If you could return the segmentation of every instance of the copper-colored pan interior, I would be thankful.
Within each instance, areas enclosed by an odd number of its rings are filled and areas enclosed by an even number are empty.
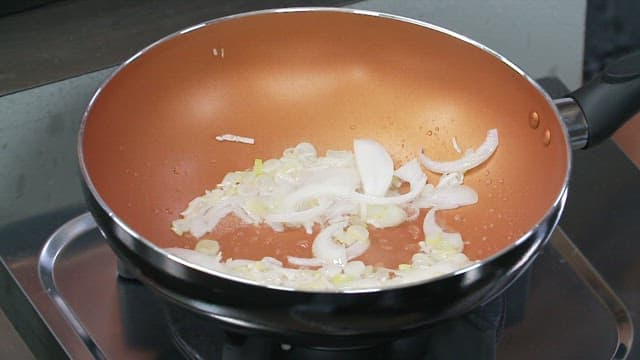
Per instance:
[[[191,199],[214,187],[228,171],[250,168],[255,158],[279,157],[283,149],[303,141],[314,143],[322,152],[327,149],[350,149],[353,138],[372,138],[382,143],[399,163],[415,156],[420,147],[437,159],[453,159],[459,157],[450,143],[453,136],[463,149],[479,145],[490,128],[499,128],[500,146],[489,162],[467,173],[464,181],[479,191],[478,205],[440,212],[439,221],[449,229],[461,232],[467,242],[465,252],[473,259],[481,259],[511,244],[538,222],[560,194],[568,164],[565,139],[554,112],[539,92],[524,78],[495,57],[474,46],[429,28],[379,17],[333,12],[266,13],[218,22],[169,39],[150,49],[120,71],[100,92],[86,119],[82,149],[88,176],[107,205],[134,230],[159,246],[193,246],[194,239],[175,236],[169,226]],[[226,132],[255,138],[255,145],[214,141],[215,136]],[[532,127],[531,112],[537,113],[538,125]],[[430,183],[436,182],[438,177],[430,173]]]

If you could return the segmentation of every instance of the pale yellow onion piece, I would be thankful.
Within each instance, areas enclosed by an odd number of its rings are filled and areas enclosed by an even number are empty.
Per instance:
[[[336,241],[348,247],[359,241],[369,238],[369,233],[366,227],[362,225],[358,224],[354,224],[349,226],[345,231],[337,232],[335,236]]]
[[[366,223],[370,224],[377,228],[386,228],[400,225],[407,220],[407,214],[399,205],[368,205],[366,212]]]
[[[209,255],[215,255],[219,253],[220,251],[220,246],[218,242],[218,241],[207,239],[202,239],[197,242],[195,247],[195,251]]]
[[[354,153],[356,164],[361,180],[364,194],[374,196],[384,196],[391,185],[394,170],[393,161],[384,147],[380,144],[373,140],[367,139],[355,139],[353,142]]]
[[[420,151],[420,159],[423,165],[428,169],[434,172],[442,174],[460,172],[464,172],[479,165],[488,159],[495,151],[499,142],[497,129],[492,129],[487,132],[485,140],[476,150],[470,149],[466,151],[462,158],[451,161],[436,161],[425,155],[423,150]]]
[[[363,254],[370,247],[369,233],[365,226],[361,225],[350,225],[346,231],[338,232],[335,237],[336,241],[346,246],[346,252],[347,260],[350,260]]]

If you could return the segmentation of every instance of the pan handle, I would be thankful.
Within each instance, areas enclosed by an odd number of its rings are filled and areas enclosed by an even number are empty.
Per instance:
[[[640,111],[640,50],[621,58],[608,65],[602,73],[588,83],[568,95],[570,97],[556,100],[556,104],[568,128],[574,148],[586,148],[596,145],[609,137],[628,120]]]

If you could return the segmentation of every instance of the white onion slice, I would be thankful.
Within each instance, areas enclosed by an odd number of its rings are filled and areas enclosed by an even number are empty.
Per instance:
[[[454,185],[456,186],[437,187],[429,191],[422,193],[420,197],[414,203],[415,206],[422,208],[453,209],[463,206],[471,205],[477,203],[478,199],[478,193],[472,188],[465,185]]]
[[[303,223],[313,221],[324,214],[328,208],[331,203],[327,200],[323,198],[319,200],[319,205],[312,208],[307,209],[299,211],[285,213],[281,213],[269,214],[264,217],[266,222],[293,223]]]
[[[282,267],[283,265],[283,263],[277,259],[272,257],[266,256],[268,257],[263,257],[263,259],[261,260],[263,264],[267,264],[273,267]]]
[[[427,237],[438,234],[443,232],[442,228],[438,225],[435,219],[435,215],[436,209],[431,208],[433,209],[429,210],[423,221],[423,230],[425,237]]]
[[[328,223],[334,223],[347,220],[350,214],[355,214],[359,212],[360,205],[345,201],[340,201],[338,202],[334,202],[325,214]]]
[[[216,140],[220,142],[225,141],[235,142],[249,144],[253,144],[255,143],[255,139],[253,138],[236,135],[230,134],[222,134],[224,135],[219,135],[215,137]]]
[[[393,162],[389,154],[383,146],[375,141],[366,139],[355,139],[353,142],[354,153],[356,164],[361,180],[364,194],[374,196],[384,196],[390,186],[393,176],[393,171],[394,167]]]
[[[457,140],[455,136],[451,138],[452,145],[453,147],[456,152],[460,154],[462,153],[462,151],[457,142]]]
[[[298,257],[288,256],[287,259],[290,264],[298,266],[313,267],[318,267],[323,266],[325,262],[317,258],[302,258]]]
[[[253,216],[247,212],[244,208],[240,207],[235,207],[231,212],[245,223],[248,224],[253,224],[255,225],[260,223],[260,218],[258,217]]]
[[[442,239],[457,249],[455,250],[461,251],[463,244],[461,235],[458,233],[453,233],[445,232],[437,223],[435,218],[435,214],[438,209],[432,208],[425,217],[423,224],[423,231],[425,235],[425,238],[432,238],[440,236]]]
[[[330,264],[343,265],[347,263],[347,257],[346,250],[344,246],[335,242],[332,237],[349,224],[346,222],[340,222],[328,226],[319,232],[319,233],[314,240],[312,246],[312,252],[314,257],[322,260]]]
[[[348,198],[354,201],[360,202],[369,205],[398,205],[406,203],[411,201],[417,197],[422,188],[418,189],[412,189],[408,192],[404,194],[396,196],[385,197],[371,196],[355,192],[342,194],[343,197]]]
[[[320,199],[324,197],[334,196],[353,191],[358,187],[360,180],[356,170],[348,168],[321,168],[314,171],[305,172],[305,179],[299,180],[302,182],[296,190],[285,196],[282,207],[282,209],[289,212],[298,210],[298,206],[303,202],[310,199]]]
[[[404,181],[409,182],[412,186],[426,183],[427,177],[425,173],[421,169],[417,159],[413,159],[405,164],[395,171],[395,175]]]
[[[342,194],[342,195],[353,200],[370,205],[398,205],[407,203],[413,201],[420,193],[426,184],[427,177],[421,169],[418,161],[415,159],[405,164],[394,173],[403,180],[409,182],[410,186],[410,191],[401,195],[385,197],[374,196],[353,192],[350,194]]]
[[[202,236],[216,227],[219,221],[235,210],[235,204],[232,204],[232,201],[227,201],[213,208],[210,208],[206,210],[201,218],[194,218],[191,224],[190,233],[197,238]]]
[[[460,173],[455,172],[457,173],[451,173],[443,174],[440,178],[438,183],[437,188],[441,188],[445,187],[461,185],[463,183],[464,175]]]
[[[343,197],[352,192],[354,192],[352,188],[344,185],[314,184],[310,184],[299,189],[285,197],[282,205],[284,209],[295,211],[302,202],[311,199],[319,199],[329,197],[341,196]]]
[[[367,251],[370,245],[370,241],[369,238],[368,238],[361,240],[357,241],[353,244],[350,246],[346,248],[346,252],[347,260],[351,260],[358,257],[363,254]]]
[[[357,169],[350,167],[326,167],[322,167],[308,168],[304,169],[302,173],[304,177],[300,181],[299,185],[303,187],[312,184],[319,185],[342,186],[351,189],[356,189],[360,184],[361,180]]]
[[[426,182],[426,175],[423,174],[423,181],[414,181],[410,188],[410,191],[404,194],[395,196],[373,196],[360,193],[354,191],[350,191],[342,187],[336,186],[311,185],[292,194],[285,202],[292,204],[299,203],[305,199],[312,198],[320,198],[326,196],[330,196],[362,203],[369,205],[398,205],[410,202],[418,196],[424,187]]]
[[[422,149],[420,153],[420,160],[426,168],[434,172],[441,174],[459,172],[464,172],[472,168],[477,166],[487,160],[495,151],[498,145],[498,134],[497,129],[492,129],[487,132],[486,140],[475,150],[471,149],[466,151],[462,158],[457,160],[440,162],[433,160],[424,154]]]

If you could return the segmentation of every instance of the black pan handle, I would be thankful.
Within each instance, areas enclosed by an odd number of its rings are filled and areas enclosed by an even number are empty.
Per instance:
[[[628,120],[640,111],[640,50],[621,58],[608,65],[602,73],[588,83],[568,95],[575,100],[581,110],[588,127],[588,138],[584,148],[596,145],[609,137]]]

